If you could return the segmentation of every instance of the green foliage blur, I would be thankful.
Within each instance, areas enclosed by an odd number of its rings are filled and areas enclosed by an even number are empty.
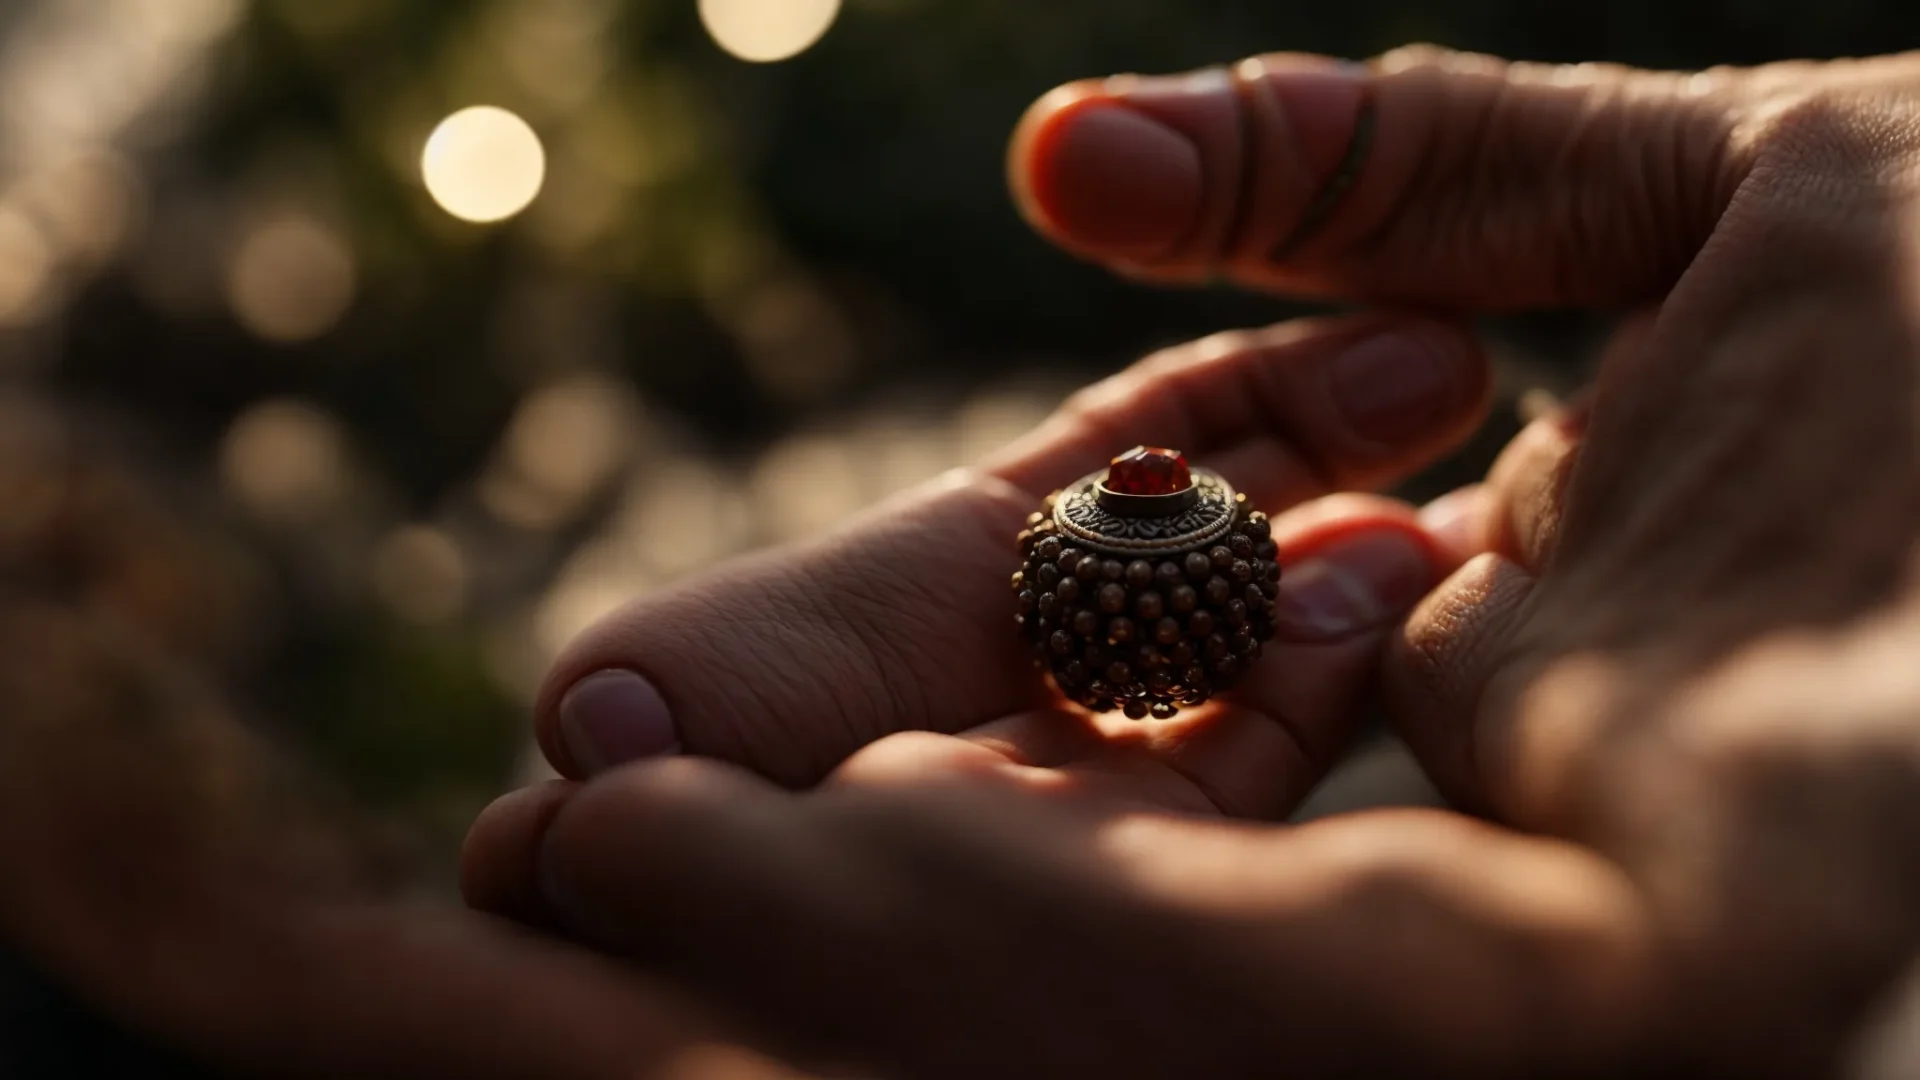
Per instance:
[[[249,705],[355,800],[442,852],[488,795],[524,772],[525,716],[535,679],[558,642],[616,601],[738,551],[816,531],[854,507],[968,457],[1030,423],[1064,391],[1161,344],[1297,314],[1298,305],[1223,291],[1163,292],[1132,286],[1048,249],[1019,222],[1003,190],[1003,142],[1025,105],[1057,82],[1113,72],[1174,72],[1272,49],[1363,56],[1416,39],[1534,59],[1681,67],[1900,50],[1920,40],[1920,7],[1863,0],[1640,0],[1575,6],[1500,0],[1303,4],[1210,0],[850,0],[819,44],[781,63],[745,63],[715,46],[691,0],[175,0],[15,0],[0,19],[0,371],[11,390],[99,418],[179,495],[172,505],[222,541],[194,548],[251,597],[234,617],[233,671]],[[484,102],[529,120],[547,148],[546,186],[525,214],[491,227],[455,221],[420,184],[420,148],[441,117]],[[1552,346],[1574,339],[1556,322],[1511,325],[1516,340]],[[1427,487],[1474,473],[1503,432]]]

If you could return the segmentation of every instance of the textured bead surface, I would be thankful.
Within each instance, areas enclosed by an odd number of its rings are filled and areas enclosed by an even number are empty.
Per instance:
[[[1030,525],[1019,542],[1026,561],[1012,579],[1020,630],[1057,686],[1070,700],[1098,713],[1119,710],[1133,719],[1169,719],[1181,709],[1200,705],[1233,684],[1260,656],[1262,643],[1272,637],[1279,568],[1267,518],[1240,500],[1235,505],[1230,531],[1191,550],[1172,550],[1146,558],[1068,547],[1057,537]],[[1039,514],[1050,525],[1053,500]]]

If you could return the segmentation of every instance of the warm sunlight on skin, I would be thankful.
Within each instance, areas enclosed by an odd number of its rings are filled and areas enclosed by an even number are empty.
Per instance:
[[[545,151],[535,131],[517,115],[494,106],[477,106],[458,111],[441,122],[427,141],[422,160],[422,173],[428,191],[437,204],[456,218],[475,223],[492,223],[510,218],[524,210],[539,193],[545,178]]]
[[[841,6],[841,0],[700,0],[699,13],[708,32],[723,49],[740,59],[752,62],[769,62],[787,59],[801,53],[819,40],[833,23]]]

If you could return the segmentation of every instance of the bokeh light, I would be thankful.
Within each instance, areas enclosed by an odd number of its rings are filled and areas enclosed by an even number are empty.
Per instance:
[[[355,293],[355,269],[351,253],[338,234],[303,216],[268,221],[248,232],[234,254],[227,274],[227,296],[234,315],[252,332],[265,340],[282,343],[297,343],[318,337],[334,326],[351,304]]]
[[[396,613],[415,622],[433,624],[446,622],[460,615],[466,595],[468,575],[465,559],[457,543],[444,530],[416,524],[399,527],[387,536],[373,553],[370,569],[373,587],[382,601]]]
[[[809,432],[792,435],[772,445],[754,467],[749,483],[753,501],[763,509],[771,538],[781,542],[816,536],[835,526],[867,501],[860,451],[849,438],[824,432]]]
[[[628,389],[608,379],[585,377],[564,381],[531,393],[516,412],[503,439],[499,454],[479,485],[482,502],[497,518],[526,528],[551,529],[575,516],[627,463],[639,415]]]
[[[828,296],[806,279],[795,276],[779,276],[747,292],[728,314],[730,326],[740,344],[744,360],[757,384],[783,400],[804,405],[821,401],[850,378],[860,360],[854,330]]]
[[[490,30],[501,61],[522,88],[548,107],[561,112],[574,110],[587,103],[616,63],[617,35],[609,32],[609,25],[618,12],[618,0],[504,0],[489,10]]]
[[[237,501],[265,519],[292,524],[307,522],[326,515],[337,506],[349,487],[346,440],[336,420],[315,406],[292,398],[263,401],[242,413],[227,431],[220,449],[220,469],[224,483]]]
[[[699,0],[699,14],[708,32],[723,49],[740,59],[752,62],[771,62],[791,58],[815,44],[830,28],[841,7],[841,0]]]
[[[43,233],[25,215],[0,204],[0,327],[28,322],[35,316],[54,269],[52,251]]]
[[[456,218],[475,223],[495,223],[520,214],[538,195],[545,181],[546,153],[537,133],[522,119],[510,111],[492,106],[474,106],[455,113],[441,122],[427,141],[422,159],[422,175],[429,194],[440,207]]]
[[[124,155],[98,148],[56,161],[23,177],[14,195],[19,206],[36,219],[47,240],[66,265],[95,270],[110,260],[143,213],[140,185]]]

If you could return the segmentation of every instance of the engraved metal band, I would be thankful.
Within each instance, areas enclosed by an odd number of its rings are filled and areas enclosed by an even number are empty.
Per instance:
[[[1168,554],[1205,547],[1229,532],[1235,516],[1235,492],[1217,473],[1198,468],[1191,470],[1198,497],[1187,508],[1173,514],[1154,517],[1122,516],[1101,505],[1099,494],[1106,471],[1090,474],[1066,488],[1055,503],[1053,517],[1063,540],[1110,554]]]

